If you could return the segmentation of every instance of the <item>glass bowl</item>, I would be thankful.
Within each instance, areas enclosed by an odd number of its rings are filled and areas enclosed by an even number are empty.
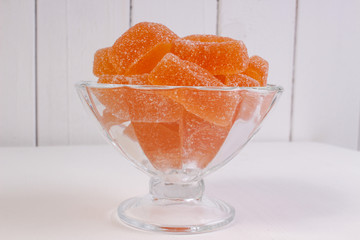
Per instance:
[[[194,87],[172,86],[154,86],[111,84],[100,84],[92,82],[80,82],[76,86],[79,95],[84,105],[97,120],[106,139],[120,151],[122,155],[150,177],[150,187],[149,192],[146,196],[132,198],[122,202],[117,211],[119,218],[127,224],[133,227],[145,230],[178,233],[197,233],[215,230],[231,222],[235,213],[234,208],[220,200],[204,196],[204,176],[218,169],[234,158],[259,129],[262,122],[274,105],[283,90],[280,86],[270,85],[263,87]]]

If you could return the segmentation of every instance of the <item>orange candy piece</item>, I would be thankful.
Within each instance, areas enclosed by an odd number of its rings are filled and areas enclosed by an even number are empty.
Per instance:
[[[130,121],[130,115],[128,105],[128,94],[129,88],[121,87],[117,88],[90,88],[89,91],[97,98],[99,102],[103,104],[106,109],[107,114],[102,121],[108,121],[109,123],[114,122],[113,118],[117,118],[116,122],[117,121]],[[104,75],[99,78],[98,83],[107,84],[148,84],[148,74],[144,74],[142,75],[125,76],[121,75]]]
[[[157,169],[161,170],[172,169],[180,169],[182,166],[181,153],[180,136],[178,131],[179,127],[178,123],[143,123],[133,122],[132,124],[136,134],[136,136],[142,149],[144,153],[150,161],[153,166]]]
[[[249,65],[248,67],[243,74],[244,74],[256,80],[260,83],[260,86],[266,86],[267,82],[268,73],[269,65],[267,61],[262,58],[258,56],[252,56],[250,59]]]
[[[155,92],[151,90],[141,89],[128,89],[127,96],[127,100],[129,111],[131,121],[136,122],[151,122],[155,123],[160,122],[174,122],[179,120],[182,116],[183,111],[183,107],[178,103],[174,101],[159,91]]]
[[[211,74],[218,75],[235,74],[243,72],[248,67],[249,59],[246,46],[242,41],[236,40],[230,38],[213,35],[191,35],[189,36],[175,40],[172,52],[182,59],[195,63],[201,67],[208,70]]]
[[[206,70],[191,62],[183,60],[178,57],[174,54],[168,53],[163,58],[151,72],[149,76],[149,81],[154,85],[184,86],[225,86],[219,80]]]
[[[105,118],[111,120],[110,115],[111,115],[116,118],[117,118],[117,121],[128,121],[130,120],[130,116],[127,104],[127,94],[128,88],[121,87],[119,88],[89,88],[92,97],[95,96],[98,101],[105,107],[104,114],[106,109],[106,111],[108,115],[109,116]]]
[[[115,69],[110,61],[110,53],[111,49],[109,46],[108,48],[104,48],[97,50],[94,56],[93,72],[94,74],[95,75],[99,77],[103,75],[111,75],[116,74],[116,70]]]
[[[228,127],[224,128],[208,122],[190,113],[186,112],[182,121],[181,132],[180,130],[181,138],[181,142],[183,153],[183,159],[184,163],[191,164],[200,168],[205,168],[213,159],[216,155],[220,149],[226,138],[229,132],[230,128]]]
[[[150,85],[150,83],[148,79],[149,74],[143,74],[141,75],[133,75],[129,76],[121,75],[104,75],[100,77],[99,78],[98,83],[107,84],[120,84],[139,85]]]
[[[173,90],[164,91],[164,95],[168,96],[175,101],[183,105],[186,110],[205,120],[218,125],[223,126],[229,125],[231,121],[240,97],[239,95],[233,92],[221,91],[210,91],[188,88],[181,88]],[[149,80],[152,84],[157,85],[186,86],[226,86],[221,81],[205,70],[193,63],[181,59],[173,54],[169,53],[162,59],[149,75]]]
[[[169,97],[177,102],[181,103],[186,110],[204,120],[216,125],[223,127],[229,126],[232,122],[236,109],[241,97],[238,93],[231,91],[214,91],[194,89],[185,88],[181,88],[173,91]]]
[[[232,87],[258,87],[260,86],[259,82],[252,78],[246,75],[242,74],[237,74],[233,75],[221,75],[215,76],[219,79],[227,86]]]
[[[116,70],[117,74],[123,74],[127,75],[149,73],[156,65],[166,53],[170,51],[173,41],[179,37],[165,26],[161,24],[155,23],[143,22],[137,24],[124,33],[121,37],[117,39],[112,48],[110,60]]]

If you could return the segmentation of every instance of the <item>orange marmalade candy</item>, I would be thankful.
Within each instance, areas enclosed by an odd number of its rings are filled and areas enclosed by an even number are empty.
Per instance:
[[[90,88],[89,90],[106,109],[107,114],[102,121],[108,121],[109,123],[114,122],[113,118],[117,118],[116,122],[117,121],[126,121],[130,120],[130,115],[128,105],[128,96],[127,92],[130,88],[121,87],[117,88]],[[116,75],[104,75],[99,78],[98,83],[107,84],[148,84],[148,74],[141,75],[134,75],[130,76]]]
[[[112,48],[110,60],[116,70],[117,74],[123,74],[127,75],[149,73],[162,57],[171,49],[173,41],[179,37],[165,26],[157,23],[143,22],[137,24],[124,33],[121,37],[117,39]]]
[[[231,125],[237,106],[240,101],[241,97],[237,92],[231,91],[218,91],[204,90],[188,88],[180,88],[172,91],[168,96],[175,101],[182,104],[185,109],[189,112],[201,118],[206,121],[219,126],[224,127]]]
[[[243,74],[247,75],[256,80],[260,83],[260,86],[266,86],[269,66],[268,62],[262,58],[258,56],[252,56],[250,59],[249,65],[248,67]]]
[[[129,76],[121,75],[104,75],[99,77],[98,83],[107,84],[120,84],[139,85],[150,85],[150,83],[148,79],[149,74],[143,74],[139,75],[133,75]]]
[[[179,129],[178,123],[151,123],[133,122],[132,124],[136,134],[136,137],[144,153],[155,168],[160,170],[173,169],[180,169],[182,166],[181,155],[181,151]]]
[[[116,74],[116,70],[115,69],[110,61],[110,55],[111,48],[109,47],[107,48],[105,48],[97,50],[94,56],[94,58],[93,71],[94,75],[98,76],[98,77],[102,75],[111,75]]]
[[[217,154],[225,140],[230,130],[230,127],[221,127],[210,123],[190,113],[185,112],[183,118],[180,132],[183,158],[184,163],[192,165],[201,168],[205,168]]]
[[[259,82],[252,78],[246,75],[242,74],[236,74],[232,75],[221,75],[215,76],[219,79],[227,86],[232,87],[258,87],[260,86]]]
[[[242,41],[236,40],[230,38],[213,35],[191,35],[189,36],[175,40],[172,52],[182,59],[195,63],[201,67],[206,69],[211,73],[215,75],[237,74],[242,72],[247,68],[249,61],[247,50],[245,45]]]
[[[178,121],[182,116],[183,111],[183,107],[178,103],[174,101],[170,98],[159,91],[155,91],[143,89],[135,89],[129,88],[127,92],[127,103],[129,108],[129,112],[131,121],[136,122],[171,122]]]
[[[149,81],[154,85],[184,86],[225,86],[219,80],[206,70],[191,62],[183,60],[173,54],[167,53],[163,58],[151,72],[149,76]]]
[[[119,88],[89,88],[91,98],[95,98],[103,105],[106,110],[107,116],[104,118],[111,120],[111,118],[117,118],[116,122],[117,121],[130,121],[130,116],[127,104],[127,88],[121,87]],[[105,114],[105,109],[104,112]]]

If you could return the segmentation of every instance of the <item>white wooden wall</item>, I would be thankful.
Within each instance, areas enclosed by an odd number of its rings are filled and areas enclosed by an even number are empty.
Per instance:
[[[360,60],[360,5],[358,0],[348,0],[345,5],[342,0],[256,0],[62,0],[0,0],[0,146],[90,144],[105,143],[92,120],[86,115],[74,90],[74,82],[95,79],[92,75],[92,65],[93,55],[96,49],[109,46],[130,26],[142,21],[153,21],[163,23],[181,36],[197,33],[218,34],[244,40],[251,55],[257,54],[269,60],[270,64],[269,82],[281,85],[286,89],[277,107],[264,124],[256,139],[261,140],[313,140],[355,149],[360,149],[360,78],[358,74]]]

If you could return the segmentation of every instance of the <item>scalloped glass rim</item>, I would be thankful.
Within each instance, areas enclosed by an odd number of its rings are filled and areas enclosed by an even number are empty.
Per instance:
[[[179,86],[157,85],[143,85],[121,84],[107,84],[97,83],[93,81],[81,81],[76,83],[76,87],[84,86],[88,87],[105,88],[112,88],[127,87],[135,89],[139,89],[158,90],[163,89],[161,90],[178,89],[194,89],[210,91],[234,91],[238,90],[271,91],[282,92],[284,91],[283,87],[282,87],[278,85],[268,84],[267,86],[263,87],[214,87],[208,86],[210,87],[204,86]]]

